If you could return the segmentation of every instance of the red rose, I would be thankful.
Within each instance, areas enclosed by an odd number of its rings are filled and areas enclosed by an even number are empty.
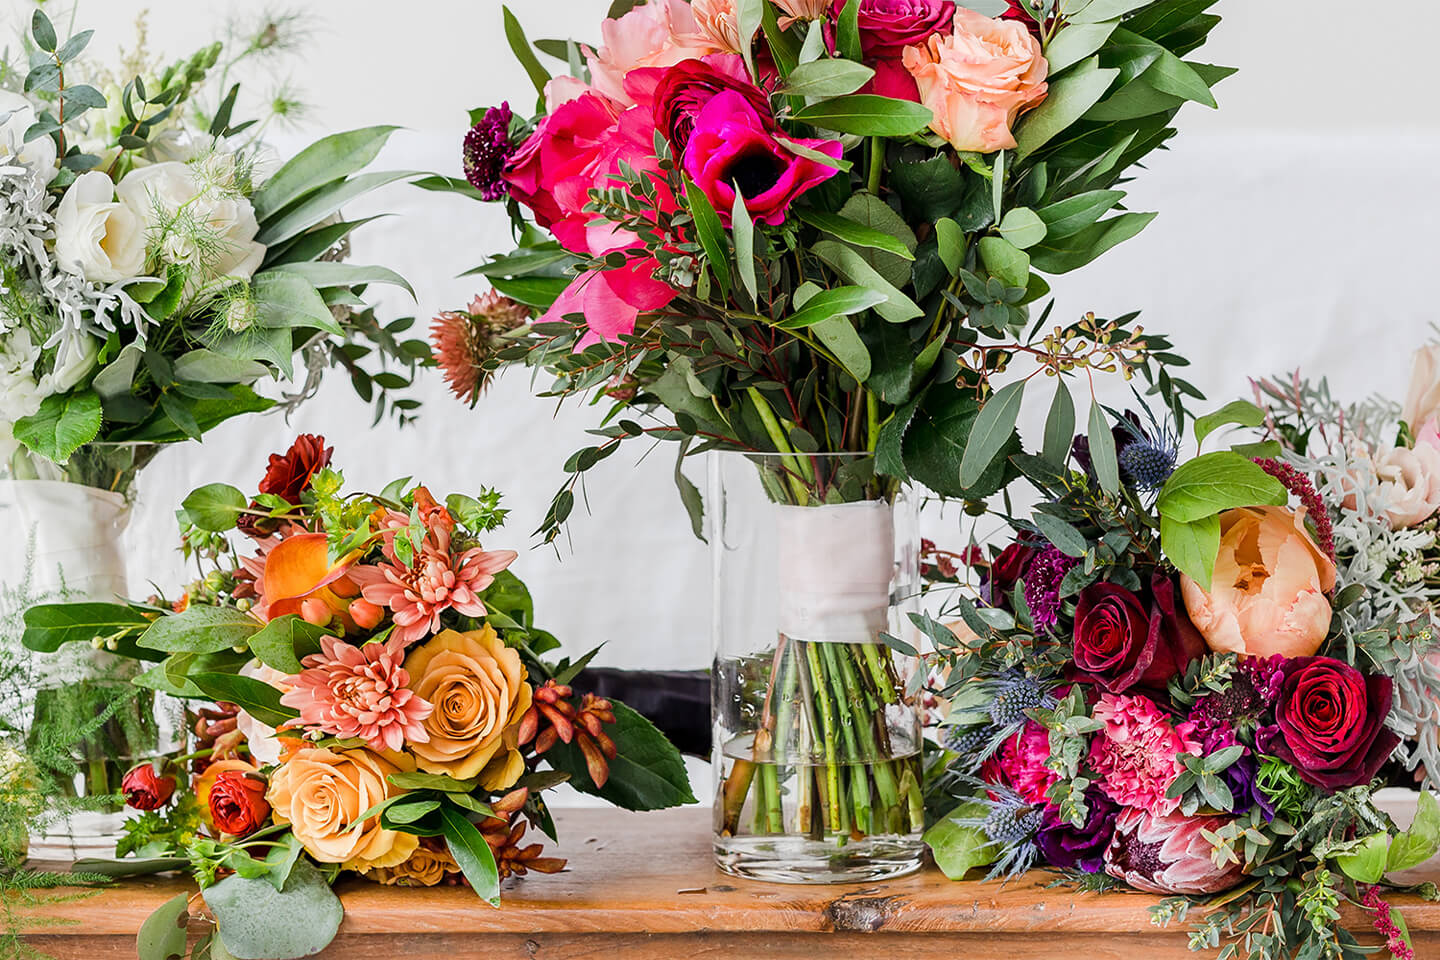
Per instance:
[[[1101,581],[1080,593],[1074,623],[1074,661],[1078,679],[1092,681],[1111,693],[1120,694],[1137,685],[1159,689],[1206,650],[1203,638],[1176,605],[1173,583],[1164,576],[1152,580],[1151,599],[1148,605],[1128,589]]]
[[[1269,734],[1264,749],[1297,768],[1303,780],[1330,791],[1370,782],[1399,742],[1399,737],[1383,725],[1392,704],[1392,680],[1382,675],[1366,675],[1344,662],[1326,657],[1303,657],[1288,659],[1280,668],[1282,683],[1275,710],[1278,728]]]
[[[303,434],[298,436],[285,455],[271,454],[265,475],[259,485],[259,492],[278,496],[293,504],[299,504],[301,493],[308,488],[315,473],[329,465],[334,447],[325,447],[325,438],[310,434]]]
[[[862,52],[865,58],[897,58],[904,47],[922,44],[935,33],[948,34],[952,32],[956,5],[952,0],[860,0],[858,22]],[[838,19],[849,0],[835,0],[834,11]]]
[[[1006,604],[1010,593],[1027,571],[1032,560],[1037,551],[1033,544],[1021,540],[1009,545],[990,563],[987,584],[989,588],[989,603],[993,606],[1000,606]]]
[[[271,808],[265,797],[267,784],[261,777],[241,771],[230,770],[219,773],[209,791],[208,802],[212,820],[217,830],[224,834],[237,837],[245,837],[261,828],[270,816]]]
[[[733,91],[743,96],[760,116],[770,117],[770,107],[767,96],[750,81],[742,58],[736,54],[707,56],[702,60],[688,59],[665,70],[653,93],[655,125],[667,137],[677,158],[683,155],[701,108],[712,98],[723,91]]]
[[[173,777],[159,776],[153,764],[145,763],[131,769],[122,777],[121,790],[129,806],[138,810],[154,810],[166,804],[175,790],[176,782]]]

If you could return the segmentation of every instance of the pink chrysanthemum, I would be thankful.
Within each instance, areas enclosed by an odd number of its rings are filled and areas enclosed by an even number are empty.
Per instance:
[[[1124,806],[1144,810],[1158,817],[1167,816],[1179,808],[1179,800],[1166,797],[1166,791],[1183,769],[1179,756],[1183,754],[1201,755],[1201,746],[1193,738],[1193,724],[1186,722],[1173,726],[1157,705],[1146,697],[1102,694],[1092,714],[1105,725],[1092,742],[1090,764],[1100,776],[1099,786],[1110,798]]]
[[[387,562],[377,565],[360,565],[351,569],[350,578],[360,585],[363,599],[391,610],[395,626],[394,637],[407,645],[441,629],[441,616],[447,609],[471,617],[483,617],[487,611],[479,595],[494,582],[495,575],[507,568],[519,555],[514,551],[485,551],[477,546],[452,556],[450,529],[439,523],[431,525],[419,551],[408,566],[400,561],[393,550],[396,531],[405,529],[409,521],[403,514],[391,512],[385,525],[388,529],[383,550]]]
[[[405,644],[399,637],[358,647],[331,636],[321,639],[322,652],[305,657],[301,664],[306,668],[293,680],[293,689],[281,696],[281,703],[299,710],[302,725],[339,738],[362,738],[372,750],[398,750],[407,742],[428,742],[428,735],[422,723],[434,708],[408,688],[409,674],[403,667]]]
[[[1057,774],[1044,765],[1050,754],[1049,731],[1036,721],[1029,720],[1019,732],[1007,740],[986,763],[981,776],[988,782],[1006,783],[1030,804],[1048,805],[1048,791],[1058,778]]]

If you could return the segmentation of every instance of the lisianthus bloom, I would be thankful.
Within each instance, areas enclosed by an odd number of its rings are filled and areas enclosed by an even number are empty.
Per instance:
[[[634,333],[640,313],[663,309],[675,299],[676,291],[668,284],[653,277],[659,266],[658,261],[649,257],[630,260],[621,268],[586,271],[575,278],[541,318],[541,322],[566,322],[567,317],[582,316],[586,332],[576,345],[579,350],[601,341],[617,343],[622,336]]]
[[[1201,895],[1215,893],[1232,887],[1243,878],[1243,865],[1236,861],[1217,867],[1212,857],[1214,846],[1203,834],[1221,830],[1233,818],[1214,816],[1159,816],[1134,809],[1121,811],[1116,823],[1113,838],[1105,856],[1105,872],[1140,890],[1161,895]]]
[[[1065,869],[1074,868],[1091,874],[1104,870],[1104,855],[1110,843],[1115,822],[1121,809],[1093,786],[1085,795],[1089,813],[1083,826],[1078,827],[1061,817],[1057,808],[1049,807],[1044,811],[1042,826],[1036,837],[1036,842],[1049,866]]]
[[[301,724],[342,739],[360,738],[373,750],[400,750],[407,742],[422,742],[429,737],[421,722],[433,712],[432,704],[416,696],[407,686],[410,678],[403,666],[405,644],[402,637],[394,636],[382,643],[368,643],[359,647],[328,636],[321,638],[321,653],[306,656],[302,662],[305,669],[291,681],[294,687],[280,698],[282,704],[299,710]]]
[[[920,98],[917,82],[903,64],[905,47],[923,45],[933,36],[945,36],[952,32],[956,5],[952,0],[859,0],[858,25],[864,63],[876,71],[876,75],[860,92],[919,102]],[[833,0],[834,14],[838,18],[850,0]]]
[[[716,210],[725,226],[729,226],[737,184],[744,197],[746,208],[753,220],[776,226],[783,222],[791,204],[801,194],[835,175],[839,170],[799,155],[786,148],[787,142],[801,145],[838,160],[844,151],[840,141],[786,138],[774,125],[773,117],[759,112],[743,94],[727,90],[716,95],[695,115],[693,131],[682,162],[685,170]]]
[[[230,770],[217,775],[209,792],[207,800],[211,821],[221,834],[236,837],[246,837],[260,829],[270,816],[271,806],[265,799],[268,783],[257,773]]]
[[[354,555],[348,556],[334,563],[329,561],[327,537],[325,533],[303,533],[288,537],[272,548],[264,557],[263,570],[257,583],[259,596],[251,612],[265,622],[287,615],[297,615],[316,625],[326,625],[338,616],[347,627],[352,624],[347,619],[349,602],[360,590],[350,576]]]
[[[932,36],[922,45],[905,48],[902,63],[916,79],[922,101],[935,115],[930,128],[960,151],[987,153],[1017,147],[1012,128],[1020,114],[1046,99],[1048,65],[1035,38],[1018,22],[992,19],[960,6],[955,12],[953,34]]]
[[[1433,516],[1440,508],[1440,450],[1428,443],[1417,442],[1414,448],[1394,447],[1373,458],[1363,448],[1357,451],[1355,458],[1357,472],[1372,474],[1375,481],[1374,493],[1392,529],[1400,530],[1418,525]],[[1344,508],[1353,511],[1357,506],[1357,495],[1352,491],[1343,499]]]
[[[1038,805],[1048,805],[1048,791],[1059,776],[1044,765],[1051,753],[1048,730],[1036,721],[1027,720],[1022,729],[1006,741],[986,763],[981,777],[989,782],[998,782],[1011,786],[1027,802]]]
[[[423,722],[428,735],[425,741],[409,745],[421,770],[463,779],[479,776],[481,786],[490,791],[510,788],[524,771],[524,761],[518,750],[518,726],[532,704],[532,690],[518,652],[506,646],[490,625],[463,634],[448,629],[411,651],[405,663],[415,693],[437,707]]]
[[[596,90],[618,103],[627,104],[631,102],[625,87],[626,76],[638,69],[670,66],[683,60],[724,52],[725,48],[703,33],[690,3],[685,0],[649,0],[636,6],[619,18],[604,20],[601,26],[602,44],[598,52],[585,47],[584,52]]]
[[[502,176],[503,170],[515,148],[509,137],[509,126],[513,116],[508,102],[487,110],[480,120],[466,134],[463,144],[463,168],[467,181],[478,190],[485,201],[498,201],[506,195],[506,186]]]
[[[1308,656],[1317,650],[1328,632],[1333,611],[1326,594],[1336,586],[1336,566],[1312,539],[1304,524],[1305,510],[1292,511],[1282,506],[1260,506],[1226,510],[1220,517],[1221,542],[1209,591],[1187,576],[1181,576],[1182,593],[1192,622],[1204,637],[1211,650],[1256,656]]]
[[[1368,675],[1341,661],[1325,657],[1302,657],[1286,660],[1280,668],[1283,681],[1275,708],[1276,728],[1265,731],[1263,749],[1294,766],[1305,781],[1331,791],[1367,783],[1375,776],[1400,740],[1385,724],[1394,697],[1391,678],[1378,674]]]
[[[1172,727],[1167,717],[1153,701],[1141,696],[1118,696],[1103,693],[1093,710],[1093,718],[1105,724],[1091,743],[1090,764],[1099,776],[1098,785],[1105,794],[1121,805],[1147,811],[1157,816],[1166,816],[1178,809],[1180,800],[1166,796],[1166,792],[1183,768],[1178,756],[1183,754],[1200,755],[1201,747],[1193,738],[1193,726],[1186,721]]]
[[[768,97],[750,81],[742,57],[732,54],[710,56],[700,60],[686,60],[664,71],[652,94],[655,124],[665,135],[677,157],[684,155],[698,115],[707,102],[721,92],[732,91],[744,97],[757,115],[768,115],[770,110]]]
[[[153,763],[144,763],[131,768],[123,777],[121,783],[121,791],[124,795],[126,804],[134,809],[143,811],[158,809],[166,804],[174,792],[176,784],[174,777],[161,776]]]
[[[1148,603],[1125,588],[1103,581],[1083,590],[1078,599],[1074,625],[1074,660],[1078,679],[1093,681],[1111,693],[1122,693],[1136,685],[1162,689],[1168,681],[1206,651],[1204,640],[1179,604],[1174,585],[1168,577],[1154,577]]]
[[[319,862],[341,864],[346,869],[361,871],[376,867],[392,867],[407,860],[419,845],[417,836],[384,828],[377,813],[362,822],[358,817],[382,802],[405,791],[388,782],[389,775],[413,768],[413,761],[403,753],[380,754],[364,749],[335,750],[303,747],[272,772],[267,798],[276,824],[287,825],[308,854]]]

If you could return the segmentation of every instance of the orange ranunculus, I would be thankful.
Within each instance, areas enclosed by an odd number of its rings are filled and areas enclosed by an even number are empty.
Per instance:
[[[350,627],[348,612],[350,600],[358,595],[360,588],[346,575],[358,554],[351,554],[332,564],[329,559],[326,534],[321,533],[305,533],[291,536],[275,546],[265,557],[264,568],[258,583],[259,597],[251,612],[266,622],[293,613],[319,625],[327,624],[337,615]]]
[[[1304,525],[1305,511],[1276,506],[1259,506],[1228,510],[1220,516],[1221,540],[1210,591],[1203,590],[1193,579],[1182,575],[1181,584],[1187,611],[1211,650],[1263,657],[1279,654],[1290,657],[1314,655],[1325,638],[1333,611],[1326,594],[1336,586],[1336,567],[1310,536]]]
[[[212,762],[193,783],[193,790],[203,819],[212,834],[216,833],[217,829],[211,815],[210,806],[210,795],[217,778],[224,772],[234,772],[242,774],[257,774],[259,769],[256,765],[244,760],[236,758]]]
[[[385,800],[405,791],[389,783],[388,775],[414,768],[409,758],[399,753],[377,753],[366,749],[338,750],[302,748],[272,772],[267,796],[275,823],[287,824],[306,852],[319,862],[342,864],[345,869],[364,870],[376,867],[392,867],[407,860],[418,847],[418,839],[412,834],[385,829],[376,814],[355,827],[357,817]]]

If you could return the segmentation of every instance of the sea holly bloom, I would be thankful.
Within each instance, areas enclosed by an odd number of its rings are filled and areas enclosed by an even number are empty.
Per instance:
[[[1212,857],[1214,847],[1204,834],[1219,831],[1232,820],[1228,817],[1208,816],[1155,815],[1136,809],[1126,809],[1116,819],[1114,835],[1104,857],[1106,872],[1136,889],[1163,895],[1202,895],[1216,893],[1234,886],[1243,876],[1241,862],[1231,862],[1222,867],[1216,865]]]
[[[304,657],[302,673],[291,679],[292,689],[281,697],[281,703],[299,710],[302,725],[342,739],[362,738],[373,751],[399,750],[408,742],[423,742],[429,738],[422,723],[435,708],[408,688],[410,677],[403,665],[405,642],[397,635],[382,643],[369,643],[359,647],[329,636],[321,638],[321,653]]]
[[[1103,693],[1093,710],[1093,717],[1105,725],[1091,743],[1090,764],[1099,776],[1098,785],[1104,793],[1119,804],[1164,817],[1178,809],[1180,800],[1166,796],[1167,789],[1184,768],[1179,758],[1182,754],[1201,755],[1201,746],[1193,737],[1193,725],[1187,722],[1172,726],[1167,717],[1153,701],[1141,696],[1118,696]]]
[[[485,201],[498,201],[507,195],[506,185],[502,175],[505,166],[515,149],[509,138],[509,127],[513,114],[507,102],[497,107],[488,109],[483,116],[466,134],[463,144],[463,168],[467,181],[478,190]]]

